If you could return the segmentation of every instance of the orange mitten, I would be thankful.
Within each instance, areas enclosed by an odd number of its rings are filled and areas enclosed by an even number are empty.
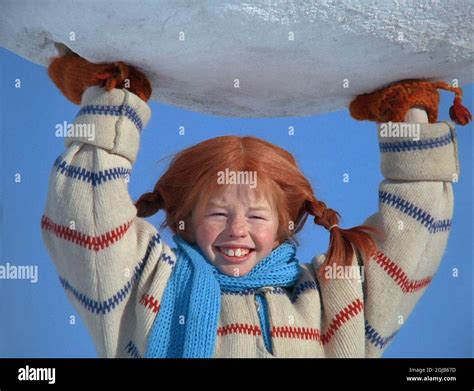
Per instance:
[[[133,67],[121,62],[97,64],[91,63],[70,50],[66,55],[54,58],[48,68],[48,73],[50,77],[63,94],[72,102],[80,105],[83,92],[90,86],[99,86],[103,87],[108,91],[114,88],[125,88],[138,96],[145,101],[149,99],[152,91],[151,84],[144,74]]]
[[[366,120],[380,122],[403,122],[406,113],[410,108],[417,107],[421,107],[425,109],[430,123],[436,123],[438,118],[439,93],[436,89],[442,89],[455,93],[455,97],[453,105],[450,110],[450,116],[453,121],[460,125],[466,125],[472,118],[470,112],[462,104],[462,90],[442,81],[432,82],[424,80],[402,80],[394,83],[371,93],[358,95],[350,104],[349,108],[351,116],[355,119],[360,120]]]

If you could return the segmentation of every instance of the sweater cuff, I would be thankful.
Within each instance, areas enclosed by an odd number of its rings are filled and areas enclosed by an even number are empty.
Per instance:
[[[126,158],[133,164],[135,162],[139,147],[140,133],[150,119],[151,111],[147,103],[137,96],[125,89],[114,89],[110,91],[106,91],[102,88],[96,86],[87,88],[82,97],[81,108],[75,119],[73,132],[69,132],[65,139],[66,148],[76,141],[96,146]]]
[[[447,122],[414,124],[410,123],[389,122],[378,124],[377,128],[381,157],[381,172],[386,179],[395,180],[426,181],[457,181],[459,176],[458,150],[454,124]]]

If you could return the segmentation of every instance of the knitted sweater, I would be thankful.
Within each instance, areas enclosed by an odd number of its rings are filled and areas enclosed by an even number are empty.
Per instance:
[[[365,278],[337,278],[318,280],[317,271],[324,259],[324,254],[314,257],[308,264],[303,264],[300,278],[292,288],[268,287],[236,293],[222,293],[220,314],[214,357],[379,357],[405,321],[430,282],[438,267],[447,243],[453,210],[453,194],[451,182],[459,172],[454,128],[449,122],[420,125],[420,137],[417,142],[408,137],[384,137],[383,124],[378,125],[383,179],[379,188],[379,211],[364,223],[382,229],[387,235],[378,241],[378,252],[365,262]],[[105,91],[97,87],[90,87],[85,91],[75,124],[95,125],[95,139],[70,134],[65,140],[66,151],[55,161],[50,178],[47,206],[41,223],[44,241],[57,269],[61,284],[90,331],[100,357],[143,357],[151,328],[159,310],[165,288],[176,261],[175,250],[163,241],[157,229],[145,220],[136,216],[136,209],[127,189],[129,176],[139,148],[140,133],[148,122],[151,112],[147,103],[126,90]],[[266,350],[259,319],[257,293],[266,299],[273,355]]]

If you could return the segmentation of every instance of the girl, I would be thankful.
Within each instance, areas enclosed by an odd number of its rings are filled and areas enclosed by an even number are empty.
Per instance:
[[[43,238],[60,275],[61,284],[87,324],[101,357],[379,357],[405,321],[436,272],[447,243],[453,209],[453,195],[451,183],[459,173],[454,127],[448,122],[437,123],[438,87],[457,93],[450,117],[460,125],[470,121],[470,114],[461,104],[461,90],[449,87],[446,83],[411,80],[399,82],[370,94],[358,96],[349,106],[353,118],[378,122],[382,174],[385,178],[379,189],[380,209],[361,226],[345,230],[338,225],[340,215],[315,196],[310,184],[298,168],[294,157],[286,151],[259,138],[226,136],[204,141],[177,154],[151,193],[145,193],[134,205],[127,191],[128,177],[138,152],[140,133],[149,121],[151,86],[141,71],[122,63],[93,65],[71,52],[52,61],[48,74],[68,99],[81,106],[74,124],[95,126],[96,132],[94,139],[72,134],[66,138],[66,151],[54,162],[45,214],[42,219]],[[297,261],[295,234],[302,228],[308,216],[330,233],[329,251],[302,265]],[[174,248],[163,241],[155,227],[143,219],[162,209],[166,212],[166,225],[173,231]],[[218,180],[224,172],[237,175],[256,173],[256,185]],[[417,139],[387,131],[387,127],[405,123],[417,130]],[[363,269],[364,276],[348,272]]]

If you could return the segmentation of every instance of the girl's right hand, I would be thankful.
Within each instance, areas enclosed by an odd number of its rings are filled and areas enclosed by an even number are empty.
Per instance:
[[[125,88],[139,97],[146,102],[150,97],[152,90],[150,82],[144,74],[135,68],[122,62],[95,64],[90,62],[70,50],[68,53],[63,56],[54,58],[48,68],[48,74],[55,84],[70,101],[76,104],[80,104],[83,92],[89,87],[94,86],[100,86],[109,91],[114,88]]]

